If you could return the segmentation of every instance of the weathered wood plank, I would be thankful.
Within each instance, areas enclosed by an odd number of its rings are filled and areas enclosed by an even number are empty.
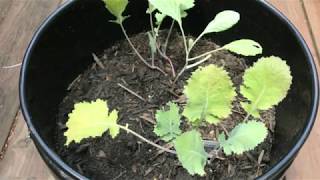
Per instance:
[[[309,24],[311,27],[313,37],[314,43],[315,41],[317,51],[320,52],[320,13],[320,1],[318,0],[303,0],[303,6],[307,15],[308,21],[309,19]],[[318,56],[320,54],[319,52]]]
[[[0,161],[0,179],[31,179],[54,180],[54,177],[52,176],[50,171],[45,164],[41,158],[32,141],[28,136],[28,130],[23,118],[21,112],[19,112],[14,126],[13,132],[9,138],[9,146],[3,160]]]
[[[316,179],[320,179],[320,171],[318,170],[320,166],[320,146],[319,142],[320,134],[320,121],[319,110],[318,113],[318,117],[312,132],[308,140],[300,152],[298,156],[288,171],[286,175],[289,180],[293,179],[295,180]],[[308,44],[316,61],[318,69],[319,71],[319,64],[316,50],[312,40],[312,37],[310,33],[309,24],[307,21],[302,4],[299,0],[268,0],[276,7],[289,18],[292,22],[299,30]],[[317,31],[320,36],[320,28],[316,29],[312,29]],[[310,21],[311,24],[318,23],[320,26],[319,22]],[[304,0],[307,1],[316,1],[320,3],[320,1],[316,0]],[[320,9],[320,6],[316,7]],[[309,13],[315,13],[310,11]]]
[[[0,67],[16,64],[21,62],[26,48],[35,30],[39,24],[51,11],[57,7],[61,0],[1,0],[0,5]],[[16,115],[19,106],[18,97],[18,91],[19,67],[8,69],[0,68],[0,149],[4,144],[12,122]]]

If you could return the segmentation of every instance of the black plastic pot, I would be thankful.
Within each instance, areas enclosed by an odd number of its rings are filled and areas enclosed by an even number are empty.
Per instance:
[[[112,17],[105,9],[101,0],[71,0],[62,6],[51,15],[38,30],[26,52],[22,67],[20,83],[20,97],[23,114],[30,130],[31,136],[42,157],[55,174],[59,177],[67,179],[86,179],[62,161],[54,151],[54,139],[53,130],[56,125],[55,118],[59,104],[66,94],[68,85],[82,72],[93,62],[91,53],[99,51],[113,44],[116,40],[124,39],[118,25],[108,22]],[[286,59],[291,68],[293,76],[293,84],[288,96],[277,108],[276,142],[273,147],[272,166],[260,179],[275,179],[282,175],[292,162],[309,135],[316,117],[318,102],[318,83],[317,74],[313,59],[305,42],[293,25],[280,13],[265,1],[251,0],[243,0],[239,1],[233,0],[216,1],[212,0],[197,0],[196,6],[190,13],[184,24],[188,34],[199,34],[210,20],[221,10],[230,9],[240,12],[241,20],[239,24],[231,30],[215,35],[211,35],[215,42],[222,44],[241,38],[249,38],[260,42],[264,48],[264,56],[276,55]],[[132,0],[126,12],[132,16],[125,22],[125,26],[130,34],[137,33],[149,28],[147,18],[145,14],[146,6],[146,0]],[[252,58],[253,61],[258,58]]]

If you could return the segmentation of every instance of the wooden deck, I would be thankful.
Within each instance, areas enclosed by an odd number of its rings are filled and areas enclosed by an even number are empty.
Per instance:
[[[28,131],[21,114],[19,110],[18,93],[18,83],[19,67],[7,69],[0,68],[0,153],[3,146],[3,150],[0,154],[0,180],[23,179],[37,179],[41,180],[54,179],[40,157],[28,135]],[[36,28],[44,19],[49,14],[61,4],[63,0],[0,0],[0,67],[17,64],[21,62],[24,52]],[[268,0],[281,11],[293,22],[303,35],[308,44],[317,63],[319,71],[320,38],[320,0]],[[320,115],[311,134],[311,135],[286,175],[287,179],[300,180],[320,179],[320,173],[319,169],[320,165]]]

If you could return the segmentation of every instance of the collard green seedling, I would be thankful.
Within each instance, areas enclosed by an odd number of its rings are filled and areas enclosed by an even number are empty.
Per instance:
[[[198,67],[187,81],[183,92],[187,99],[186,105],[182,106],[169,101],[166,106],[158,110],[155,115],[156,123],[154,127],[154,133],[162,140],[172,145],[173,149],[161,146],[147,139],[130,129],[128,125],[118,125],[118,111],[114,110],[110,112],[106,101],[99,99],[93,102],[81,102],[74,105],[74,109],[69,115],[67,124],[68,130],[64,133],[67,138],[66,146],[73,142],[79,143],[84,138],[101,136],[107,130],[112,138],[116,138],[121,129],[135,136],[145,142],[168,153],[176,154],[183,167],[192,175],[204,176],[206,173],[204,168],[208,158],[212,158],[210,152],[206,152],[205,143],[199,129],[199,125],[204,126],[211,124],[218,127],[222,121],[230,116],[232,109],[232,104],[237,94],[228,72],[221,67],[212,64],[202,67]],[[244,39],[236,40],[211,51],[201,53],[195,57],[191,57],[194,46],[205,34],[222,32],[231,28],[237,24],[240,19],[240,14],[231,10],[226,10],[217,14],[196,39],[187,39],[184,32],[182,19],[187,17],[187,11],[194,7],[194,0],[149,0],[149,6],[146,12],[150,17],[151,30],[148,34],[151,57],[151,62],[142,57],[130,40],[123,25],[123,21],[130,17],[123,14],[128,4],[128,0],[103,0],[109,12],[117,18],[113,22],[119,24],[130,45],[141,61],[149,67],[157,70],[166,75],[165,71],[158,67],[154,61],[155,54],[159,53],[171,66],[172,74],[176,81],[184,71],[198,66],[211,58],[212,54],[221,50],[227,50],[233,53],[244,56],[254,56],[262,53],[262,48],[260,44],[250,39]],[[260,111],[267,110],[281,102],[286,96],[292,82],[289,65],[279,57],[272,56],[261,58],[244,72],[243,83],[240,88],[240,93],[245,99],[241,104],[247,115],[242,122],[238,124],[228,133],[223,132],[216,136],[217,142],[212,151],[224,150],[225,155],[240,154],[252,150],[265,140],[268,134],[268,130],[264,123],[260,121]],[[181,33],[186,55],[185,64],[181,71],[176,75],[172,60],[166,54],[166,49],[172,29],[177,22]],[[173,20],[165,43],[159,46],[158,38],[162,22],[169,17]],[[189,126],[188,131],[181,129],[180,124],[184,121]],[[213,139],[205,142],[213,143]],[[154,18],[156,22],[152,23]]]
[[[192,50],[199,40],[205,35],[211,33],[218,33],[229,29],[236,25],[240,19],[240,13],[230,10],[223,11],[217,14],[214,19],[210,22],[199,36],[195,40],[191,39],[187,40],[183,27],[182,19],[187,17],[187,11],[194,7],[195,0],[149,0],[149,8],[145,11],[150,17],[150,25],[151,29],[148,33],[149,44],[151,52],[151,63],[146,58],[142,57],[129,38],[123,25],[123,21],[130,16],[124,16],[123,14],[128,4],[128,0],[102,0],[104,1],[109,12],[116,17],[116,20],[112,21],[120,25],[121,29],[132,48],[141,61],[149,67],[157,70],[165,74],[167,73],[156,65],[155,66],[154,57],[157,52],[166,60],[167,60],[171,67],[172,75],[175,79],[175,81],[182,75],[185,70],[193,68],[203,63],[209,59],[213,53],[223,50],[228,50],[239,55],[250,56],[254,56],[262,53],[262,48],[260,44],[252,40],[243,39],[241,40],[237,40],[219,48],[208,52],[206,52],[194,57],[190,57]],[[166,49],[173,27],[175,21],[177,23],[180,29],[185,50],[185,64],[181,71],[177,74],[172,61],[166,54]],[[165,42],[162,49],[157,40],[162,23],[167,16],[173,19],[172,24]],[[153,18],[153,14],[156,21],[154,25]]]

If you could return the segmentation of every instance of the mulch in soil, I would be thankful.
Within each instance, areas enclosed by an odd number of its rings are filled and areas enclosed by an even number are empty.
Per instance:
[[[203,177],[197,176],[190,176],[180,163],[175,155],[164,153],[154,147],[142,142],[132,135],[122,131],[114,140],[105,132],[102,137],[83,139],[80,144],[71,143],[68,147],[64,146],[66,139],[63,134],[66,130],[66,123],[68,115],[72,110],[75,103],[86,101],[93,101],[99,98],[107,101],[110,109],[117,109],[119,113],[119,125],[128,123],[130,128],[145,137],[165,147],[165,142],[161,141],[153,132],[155,120],[154,115],[156,110],[163,106],[169,101],[173,101],[183,106],[186,100],[182,92],[186,81],[195,69],[186,71],[173,86],[171,75],[166,76],[156,70],[152,70],[142,63],[133,52],[125,39],[116,43],[111,47],[98,54],[98,57],[105,67],[103,69],[95,63],[75,80],[69,87],[69,92],[60,105],[57,117],[56,140],[56,151],[65,162],[78,172],[91,179],[129,179],[133,180],[152,179],[252,179],[260,175],[268,169],[273,138],[273,132],[275,124],[275,108],[262,113],[262,120],[269,128],[269,134],[266,140],[255,149],[240,156],[233,155],[226,157],[222,152],[218,153],[216,158],[209,161],[205,168],[207,175]],[[226,51],[221,51],[214,54],[203,66],[207,64],[213,64],[224,67],[228,72],[238,93],[244,71],[247,67],[245,59],[236,56]],[[245,100],[238,94],[233,104],[233,112],[229,118],[223,120],[220,127],[211,125],[200,127],[204,139],[215,139],[217,134],[224,130],[231,131],[237,124],[243,120],[246,115],[239,102]],[[178,33],[174,32],[170,41],[167,51],[167,55],[174,63],[175,69],[181,69],[184,64],[185,53],[182,39]],[[143,57],[150,57],[150,50],[148,44],[148,38],[146,33],[141,33],[131,37],[131,40]],[[219,46],[208,40],[201,40],[194,49],[194,55],[214,49]],[[166,60],[157,54],[155,60],[156,64],[170,75],[170,67]],[[133,91],[142,97],[144,101],[133,95],[119,85],[119,83]],[[167,32],[163,31],[159,39],[163,42]]]

